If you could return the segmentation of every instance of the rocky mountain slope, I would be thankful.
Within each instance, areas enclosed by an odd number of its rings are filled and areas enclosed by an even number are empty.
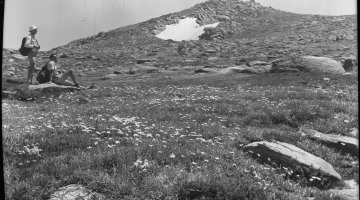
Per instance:
[[[194,66],[203,66],[219,68],[229,67],[238,65],[256,60],[270,64],[276,61],[296,56],[320,56],[329,57],[343,63],[348,59],[357,66],[356,51],[356,16],[334,16],[302,15],[282,11],[269,7],[265,7],[254,1],[226,0],[210,0],[204,3],[198,4],[191,8],[178,12],[169,14],[140,23],[123,27],[106,32],[101,32],[93,36],[73,41],[66,45],[50,50],[62,55],[61,64],[67,68],[80,71],[88,71],[92,69],[111,67],[131,67],[141,63],[161,69],[168,69],[173,67]],[[176,42],[178,41],[158,39],[156,35],[165,29],[166,25],[174,24],[187,17],[195,17],[200,25],[204,25],[219,22],[218,26],[214,28],[206,28],[199,40]],[[18,52],[5,50],[3,54],[3,67],[12,65],[14,59],[20,60],[12,56]],[[49,52],[41,52],[39,62],[45,61]],[[18,61],[18,65],[24,67],[28,64],[26,60]]]

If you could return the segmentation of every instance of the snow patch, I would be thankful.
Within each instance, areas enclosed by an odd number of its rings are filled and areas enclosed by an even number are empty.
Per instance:
[[[176,24],[166,25],[166,26],[165,30],[155,36],[157,37],[165,40],[170,39],[175,41],[179,41],[186,40],[184,41],[193,40],[198,40],[200,35],[204,32],[204,28],[210,27],[214,27],[218,26],[219,22],[212,24],[201,26],[200,25],[196,23],[196,18],[184,18],[186,19],[181,19],[178,24]]]

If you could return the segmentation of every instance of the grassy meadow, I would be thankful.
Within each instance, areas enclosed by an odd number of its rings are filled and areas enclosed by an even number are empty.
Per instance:
[[[344,180],[351,179],[358,180],[358,158],[343,153],[317,142],[302,136],[298,132],[300,127],[311,128],[326,134],[348,135],[350,129],[358,126],[358,84],[357,75],[341,75],[290,73],[283,74],[197,76],[165,78],[155,74],[143,79],[127,79],[96,81],[98,88],[79,92],[46,95],[33,101],[20,101],[3,99],[2,103],[4,175],[5,181],[6,199],[46,199],[59,188],[71,184],[79,184],[110,199],[246,199],[257,200],[306,199],[314,196],[315,200],[328,199],[344,199],[325,191],[328,187],[326,180],[316,174],[301,174],[298,170],[263,162],[241,150],[244,145],[257,141],[280,141],[292,144],[329,162]],[[94,78],[83,78],[83,82],[97,80]]]

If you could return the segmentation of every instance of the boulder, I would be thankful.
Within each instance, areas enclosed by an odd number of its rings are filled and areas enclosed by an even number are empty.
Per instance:
[[[217,73],[222,74],[232,74],[241,73],[245,70],[250,68],[249,67],[245,65],[242,65],[238,66],[229,67],[222,69]]]
[[[116,74],[108,74],[106,75],[105,75],[99,78],[101,80],[107,80],[114,79],[112,78],[119,76]]]
[[[244,70],[243,73],[265,73],[270,72],[271,68],[271,65],[255,65],[251,67],[248,67],[250,68]]]
[[[136,62],[137,64],[141,64],[147,62],[153,62],[157,60],[151,59],[137,59]]]
[[[28,84],[27,89],[32,90],[42,90],[54,88],[61,89],[70,89],[77,90],[80,88],[69,86],[58,85],[54,83],[45,83],[43,84],[33,85],[29,85]]]
[[[303,56],[301,57],[295,57],[282,61],[274,62],[270,71],[271,73],[294,72],[301,72],[299,71],[306,72],[329,73],[336,74],[343,74],[345,71],[340,62],[337,61],[330,58],[324,57],[307,56]]]
[[[314,140],[319,141],[329,146],[337,149],[345,153],[350,153],[350,154],[358,157],[359,155],[359,145],[358,138],[352,137],[343,136],[334,134],[324,134],[315,130],[309,129],[301,129],[300,132],[301,133],[309,137]]]
[[[80,185],[72,184],[71,185],[65,186],[58,189],[55,193],[51,194],[50,199],[51,200],[58,200],[71,199],[75,199],[90,200],[94,199],[101,200],[106,198],[102,195],[98,193],[93,192],[87,189]]]
[[[262,141],[260,142],[254,142],[244,146],[243,151],[247,152],[251,151],[255,155],[260,155],[259,159],[265,161],[269,158],[278,165],[287,166],[294,168],[298,168],[299,167],[305,171],[311,170],[312,171],[318,171],[324,176],[328,177],[331,183],[336,183],[341,181],[341,175],[334,170],[333,166],[321,158],[307,152],[293,145],[277,141],[273,142]]]
[[[28,57],[24,56],[20,55],[22,54],[12,54],[11,57],[19,60],[24,60]]]
[[[65,53],[61,53],[59,57],[61,58],[65,58],[70,57]]]
[[[137,73],[154,73],[159,72],[159,69],[155,67],[149,66],[138,65],[137,64],[136,69],[133,70]]]
[[[268,65],[268,63],[264,61],[253,60],[255,61],[251,61],[247,63],[248,66],[263,65]]]
[[[193,72],[198,73],[215,73],[219,72],[215,69],[205,67],[203,68],[197,69]]]

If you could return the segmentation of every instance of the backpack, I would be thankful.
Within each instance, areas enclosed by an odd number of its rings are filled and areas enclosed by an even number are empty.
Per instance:
[[[32,48],[29,48],[25,47],[25,45],[27,37],[25,37],[22,39],[22,43],[20,48],[19,51],[19,52],[21,55],[26,56],[31,52]]]
[[[45,83],[50,81],[50,70],[48,70],[47,65],[49,63],[46,63],[41,69],[38,74],[36,78],[36,79],[40,84]]]

